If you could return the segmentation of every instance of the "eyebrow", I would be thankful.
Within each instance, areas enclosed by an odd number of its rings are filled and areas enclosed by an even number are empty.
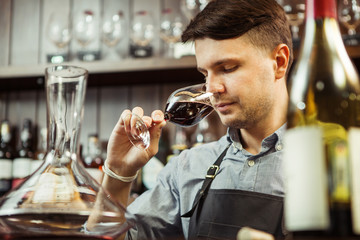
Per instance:
[[[228,62],[233,62],[237,61],[238,62],[239,60],[235,58],[223,58],[225,59],[221,59],[215,62],[210,65],[210,68],[213,68]],[[205,72],[207,71],[203,68],[199,67],[197,67],[197,70],[200,72]]]

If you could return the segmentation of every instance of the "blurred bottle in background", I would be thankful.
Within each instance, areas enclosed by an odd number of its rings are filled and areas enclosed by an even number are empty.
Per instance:
[[[47,145],[47,128],[42,128],[40,131],[37,148],[34,155],[34,158],[31,164],[31,172],[33,172],[39,168],[42,163],[43,163],[46,151]]]
[[[31,166],[33,159],[34,155],[33,144],[33,134],[32,121],[29,119],[25,119],[23,123],[22,129],[20,133],[20,146],[16,153],[16,155],[13,161],[13,165],[12,174],[13,175],[12,188],[14,188],[24,181],[26,177],[31,174]]]
[[[104,159],[102,157],[102,150],[100,142],[97,134],[90,134],[88,137],[87,149],[87,153],[86,154],[83,158],[84,165],[89,174],[100,183],[101,183],[103,176],[102,167],[104,163]]]
[[[3,120],[1,123],[1,128],[0,149],[0,170],[1,168],[0,175],[0,196],[4,195],[7,192],[11,189],[12,177],[13,154],[13,150],[10,144],[11,138],[11,129],[10,124],[8,120]]]

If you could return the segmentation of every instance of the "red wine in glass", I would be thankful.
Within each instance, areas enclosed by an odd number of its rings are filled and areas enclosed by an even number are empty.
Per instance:
[[[180,102],[169,103],[168,102],[166,106],[165,119],[173,123],[184,127],[196,125],[200,121],[212,112],[213,110],[212,106],[201,102],[179,101]]]
[[[172,93],[168,99],[165,110],[165,119],[175,124],[185,127],[194,125],[210,114],[213,110],[212,106],[210,101],[211,93],[205,91],[204,84],[199,84],[179,89]]]

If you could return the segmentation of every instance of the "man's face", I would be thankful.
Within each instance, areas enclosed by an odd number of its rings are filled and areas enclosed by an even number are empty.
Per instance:
[[[207,91],[214,93],[212,101],[216,112],[218,113],[223,124],[227,126],[238,128],[250,128],[270,118],[273,108],[276,97],[273,90],[275,84],[275,73],[276,59],[273,59],[271,52],[254,47],[244,35],[242,37],[220,41],[207,38],[201,39],[195,41],[195,47],[198,70],[205,76],[207,87]]]

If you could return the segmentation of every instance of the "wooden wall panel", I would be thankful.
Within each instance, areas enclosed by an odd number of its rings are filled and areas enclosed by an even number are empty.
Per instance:
[[[31,64],[35,64],[39,63],[39,42],[40,10],[40,0],[13,0],[12,2],[13,6],[11,32],[10,57],[10,64],[14,65]]]
[[[129,97],[130,100],[129,105],[130,109],[135,108],[133,107],[139,106],[143,108],[144,110],[144,114],[150,116],[151,112],[157,109],[161,109],[160,104],[159,93],[160,90],[159,85],[135,85],[137,86],[133,86],[130,88]]]
[[[108,87],[103,89],[102,87],[100,97],[101,95],[100,110],[100,139],[103,141],[107,141],[113,129],[119,118],[122,111],[129,107],[128,97],[129,87]]]
[[[9,57],[10,37],[11,16],[11,0],[1,0],[0,3],[0,44],[1,48],[0,55],[0,66],[7,66],[9,63]]]

